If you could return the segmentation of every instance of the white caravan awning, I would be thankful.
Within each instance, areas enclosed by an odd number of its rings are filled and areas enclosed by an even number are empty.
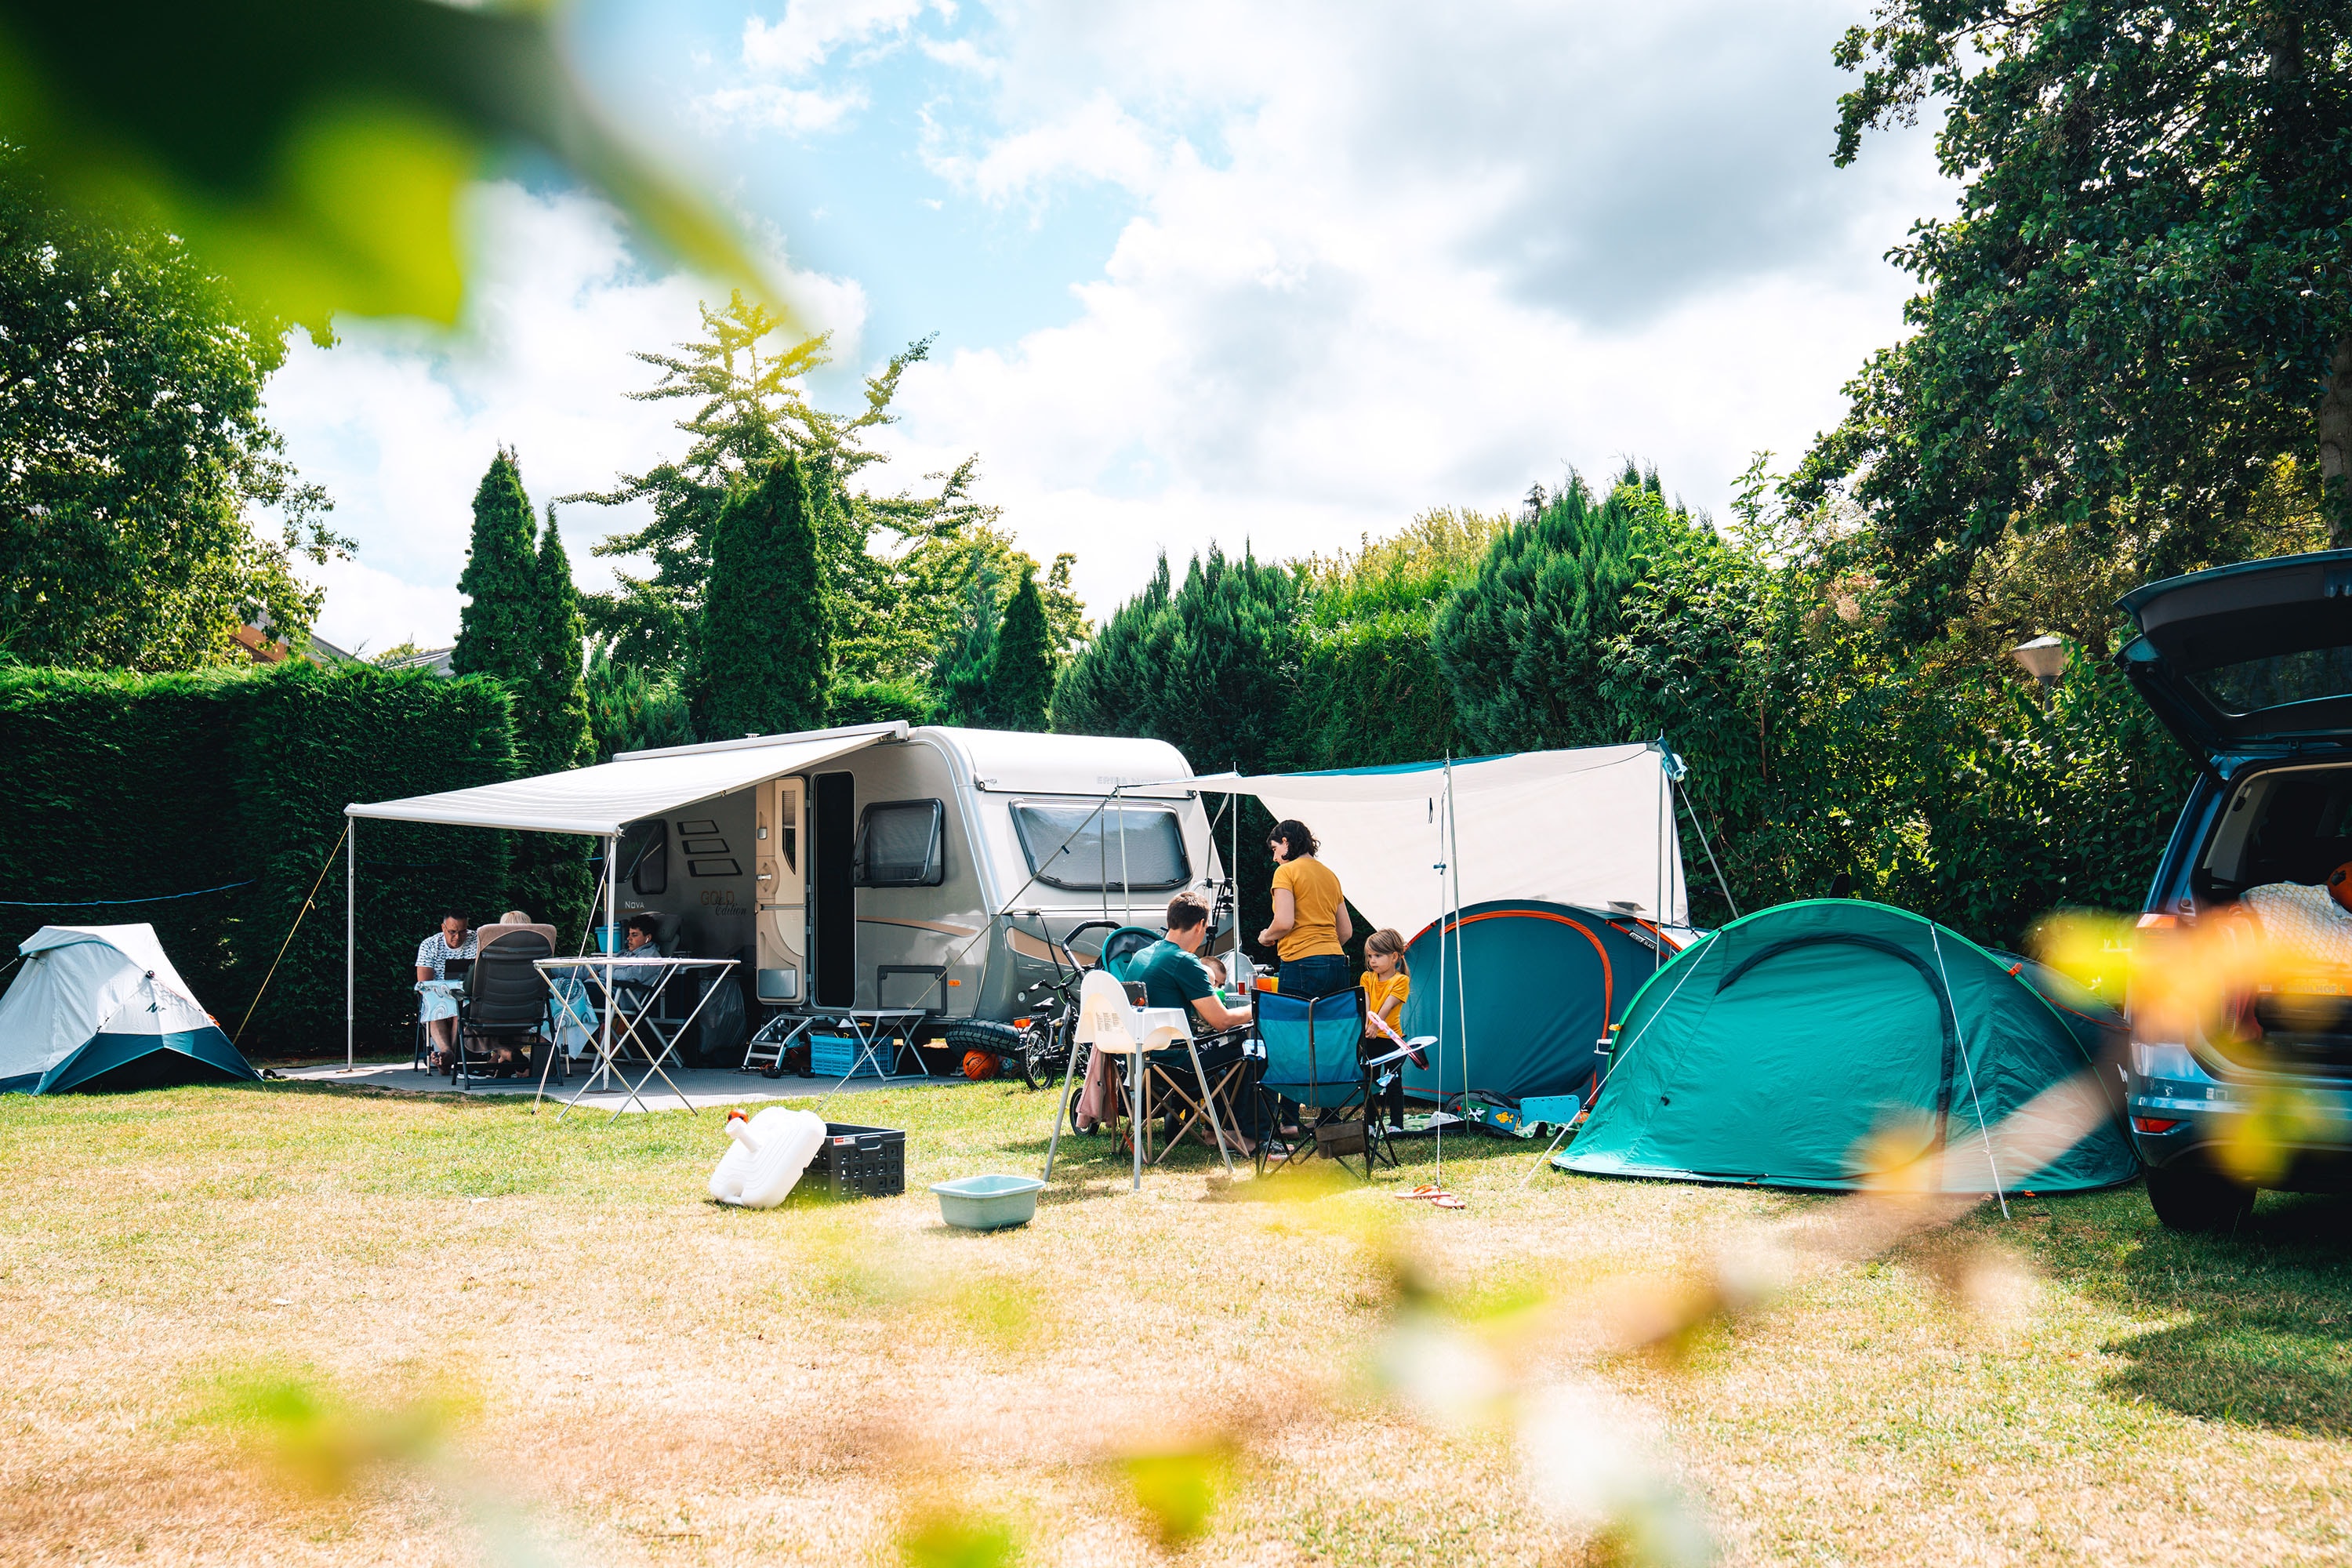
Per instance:
[[[1410,938],[1454,905],[1453,888],[1440,888],[1436,862],[1452,861],[1462,907],[1509,898],[1537,900],[1602,910],[1622,902],[1658,924],[1685,924],[1688,906],[1663,752],[1652,745],[1627,745],[1508,754],[1454,762],[1451,771],[1456,854],[1441,850],[1448,769],[1440,762],[1291,774],[1200,776],[1199,790],[1255,795],[1276,817],[1305,821],[1322,845],[1318,856],[1337,876],[1349,900],[1370,919]]]
[[[903,738],[906,727],[895,724],[814,736],[728,742],[622,755],[612,763],[565,772],[385,802],[346,805],[346,816],[424,823],[609,836],[637,819],[663,815],[782,774],[793,773],[887,739]]]

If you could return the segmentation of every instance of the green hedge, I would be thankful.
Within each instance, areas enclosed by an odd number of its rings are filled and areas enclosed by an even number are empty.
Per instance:
[[[0,841],[0,891],[10,945],[44,923],[151,923],[201,1001],[235,1031],[343,827],[345,804],[475,785],[515,775],[510,701],[499,682],[296,664],[263,671],[152,676],[38,669],[0,670],[0,747],[16,783],[14,830]],[[415,1010],[408,960],[444,905],[459,904],[488,919],[504,906],[509,851],[505,834],[373,822],[361,824],[358,1030],[363,1047],[403,1047]],[[339,853],[240,1043],[256,1055],[331,1049],[343,1037],[344,858]],[[235,883],[245,885],[162,903],[25,903],[33,900],[146,899]]]

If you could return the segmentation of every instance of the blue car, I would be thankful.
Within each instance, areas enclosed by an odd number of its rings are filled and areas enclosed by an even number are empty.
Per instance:
[[[2121,601],[2139,633],[2117,656],[2139,695],[2203,764],[2152,882],[2141,927],[2191,926],[2265,886],[2256,899],[2300,900],[2323,923],[2336,916],[2318,892],[2333,870],[2352,861],[2352,549],[2250,562],[2147,584]],[[2125,1082],[2130,1124],[2154,1210],[2167,1227],[2189,1231],[2233,1230],[2250,1212],[2258,1187],[2311,1192],[2352,1188],[2352,998],[2320,989],[2284,994],[2265,988],[2240,1000],[2237,1023],[2221,1035],[2135,1017]]]

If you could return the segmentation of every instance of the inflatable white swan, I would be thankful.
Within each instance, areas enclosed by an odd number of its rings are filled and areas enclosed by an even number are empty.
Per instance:
[[[726,1131],[732,1142],[715,1170],[709,1189],[712,1197],[726,1205],[763,1209],[778,1205],[789,1194],[824,1141],[826,1123],[813,1112],[772,1107],[748,1118],[740,1110],[730,1111]]]

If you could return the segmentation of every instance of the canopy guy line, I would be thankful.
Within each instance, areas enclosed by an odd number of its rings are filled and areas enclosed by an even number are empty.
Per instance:
[[[310,910],[337,851],[341,847],[350,832],[350,819],[346,817],[342,831],[322,861],[318,876],[297,912],[288,932],[231,1041],[232,1046],[239,1046],[244,1029],[249,1022],[302,921]]]

